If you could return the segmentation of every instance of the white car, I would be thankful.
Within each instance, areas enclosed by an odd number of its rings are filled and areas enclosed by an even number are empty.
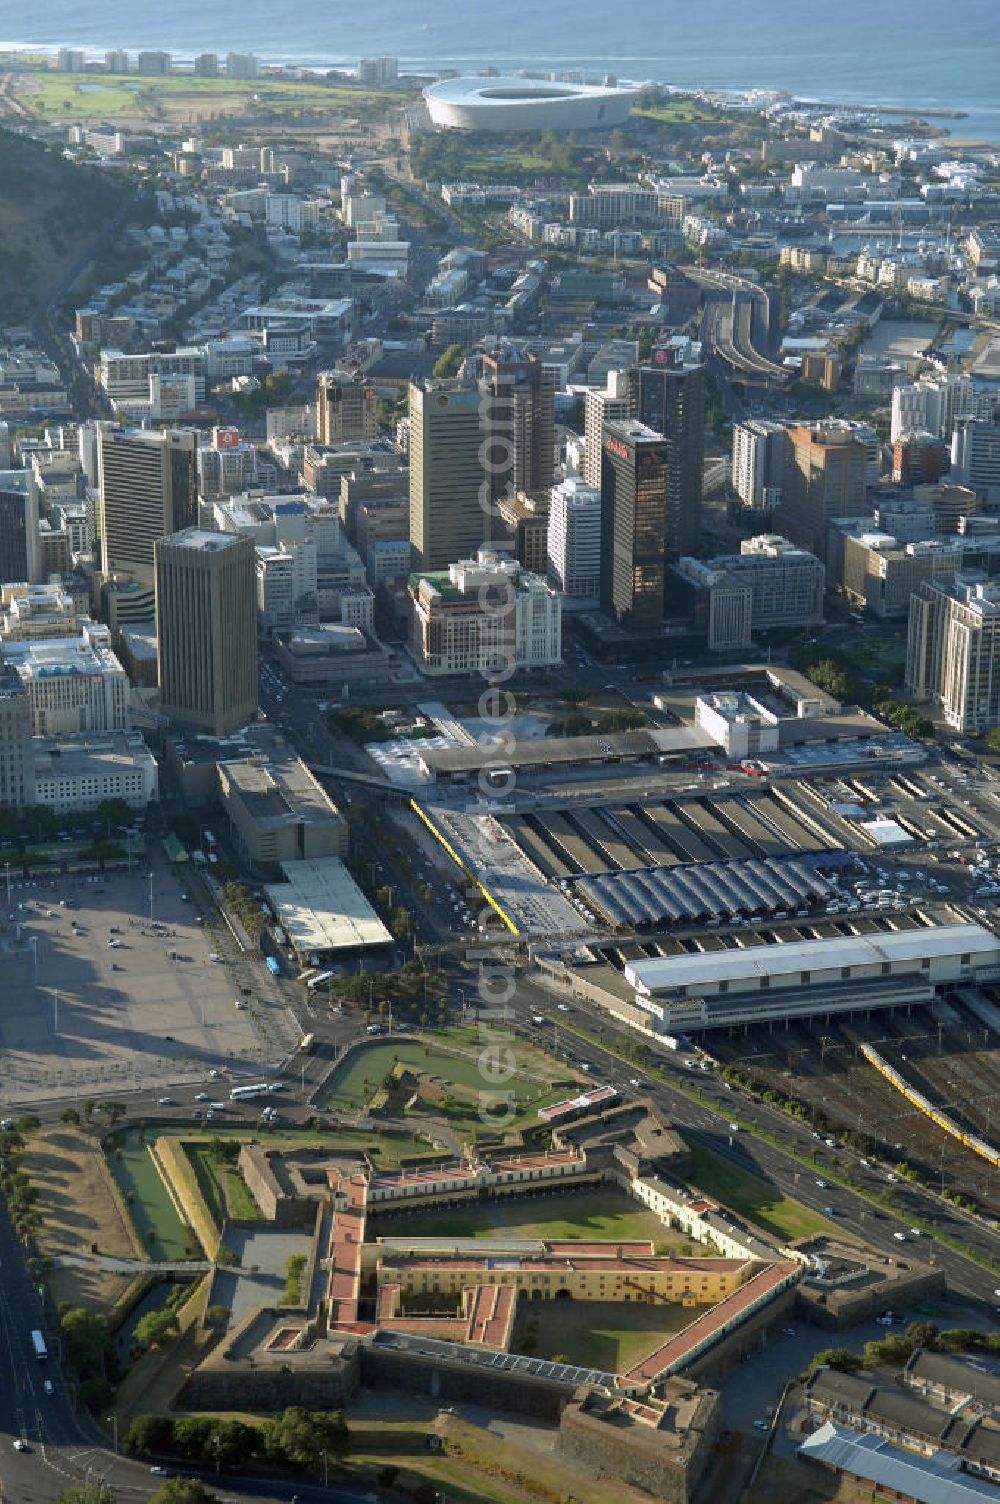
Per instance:
[[[19,1437],[14,1440],[13,1445],[14,1450],[20,1452],[27,1452],[29,1449],[27,1442],[23,1438]]]

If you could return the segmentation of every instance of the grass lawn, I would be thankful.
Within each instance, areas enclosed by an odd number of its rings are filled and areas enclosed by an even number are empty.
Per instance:
[[[189,1245],[184,1226],[152,1157],[147,1143],[141,1141],[136,1131],[113,1135],[107,1142],[109,1167],[124,1197],[140,1240],[148,1248],[151,1259],[162,1261],[174,1261],[192,1257],[196,1253]]]
[[[701,1308],[684,1307],[680,1304],[654,1306],[637,1303],[611,1303],[570,1300],[520,1304],[511,1344],[512,1350],[543,1358],[554,1359],[558,1354],[569,1362],[614,1373],[625,1371],[652,1351],[668,1336],[680,1330],[696,1318]]]
[[[670,102],[645,109],[634,109],[632,113],[643,117],[664,122],[687,124],[697,121],[705,122],[717,121],[723,117],[721,112],[703,104],[691,97],[680,96]]]
[[[735,1167],[697,1142],[689,1141],[692,1164],[690,1176],[691,1183],[738,1214],[755,1223],[773,1236],[792,1241],[835,1230],[832,1223],[781,1192],[769,1182]]]
[[[489,1203],[372,1218],[377,1231],[389,1236],[484,1238],[506,1235],[515,1238],[562,1240],[608,1239],[613,1240],[647,1239],[669,1252],[699,1247],[686,1238],[663,1227],[657,1219],[620,1190],[602,1187],[549,1194],[541,1193]]]
[[[510,1090],[519,1108],[531,1113],[577,1087],[577,1080],[549,1056],[517,1042],[501,1043],[500,1050],[511,1049],[520,1073],[501,1082],[490,1070],[498,1056],[483,1057],[484,1041],[474,1027],[457,1027],[434,1037],[464,1053],[453,1053],[434,1044],[408,1040],[381,1040],[361,1047],[331,1073],[316,1102],[327,1110],[358,1111],[397,1062],[410,1066],[420,1077],[427,1078],[430,1091],[452,1101],[436,1108],[431,1104],[425,1110],[446,1118],[452,1116],[472,1133],[488,1129],[479,1117],[480,1105]],[[559,1090],[552,1082],[561,1077]]]
[[[239,1220],[252,1220],[261,1217],[260,1209],[235,1164],[228,1163],[217,1154],[210,1143],[185,1141],[184,1150],[193,1167],[199,1187],[217,1227],[221,1229],[224,1220],[229,1217]]]
[[[164,117],[181,121],[228,113],[259,113],[264,120],[269,114],[306,116],[320,114],[343,115],[402,100],[398,93],[264,78],[252,81],[196,78],[190,75],[151,77],[100,75],[74,77],[43,70],[19,73],[18,101],[41,121]]]

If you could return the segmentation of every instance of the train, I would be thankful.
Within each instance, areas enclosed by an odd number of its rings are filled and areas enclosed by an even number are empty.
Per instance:
[[[861,1044],[860,1052],[901,1095],[951,1137],[996,1168],[1000,1168],[1000,1152],[987,1142],[962,1128],[946,1113],[931,1103],[923,1094],[907,1083],[900,1073],[887,1063],[875,1048],[868,1044]]]

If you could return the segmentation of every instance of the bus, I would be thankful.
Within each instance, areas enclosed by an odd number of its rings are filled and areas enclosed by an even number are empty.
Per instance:
[[[274,977],[280,976],[280,966],[276,959],[272,956],[265,957],[265,964],[270,974]]]
[[[232,1088],[230,1092],[230,1101],[246,1100],[267,1094],[271,1087],[266,1083],[260,1082],[254,1084]]]
[[[47,1357],[47,1347],[41,1330],[31,1330],[31,1340],[35,1356],[38,1361],[44,1361]]]
[[[330,981],[335,974],[331,969],[314,974],[306,983],[306,988],[311,991]]]

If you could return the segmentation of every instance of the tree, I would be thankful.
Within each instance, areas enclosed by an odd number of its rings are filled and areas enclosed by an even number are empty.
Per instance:
[[[124,1449],[131,1455],[148,1455],[171,1450],[173,1443],[174,1422],[170,1416],[158,1414],[143,1414],[134,1418],[130,1424],[124,1438]]]
[[[60,1121],[65,1123],[74,1124],[79,1124],[80,1120],[80,1114],[75,1108],[67,1107],[60,1114]]]
[[[464,347],[458,343],[452,343],[436,360],[433,369],[433,376],[437,379],[446,379],[456,375],[464,358]]]
[[[179,1322],[175,1311],[174,1310],[152,1311],[140,1318],[135,1327],[134,1336],[136,1344],[143,1349],[149,1349],[162,1345],[179,1334]]]
[[[169,1480],[150,1497],[149,1504],[219,1504],[218,1495],[210,1490],[198,1479],[177,1478]]]
[[[180,1417],[175,1420],[173,1428],[173,1447],[179,1454],[193,1461],[201,1461],[209,1459],[212,1455],[211,1442],[218,1423],[208,1417],[191,1415]]]
[[[105,1484],[75,1485],[63,1491],[59,1496],[56,1504],[117,1504],[117,1497]]]
[[[66,1347],[67,1356],[81,1379],[106,1378],[106,1363],[113,1350],[106,1318],[83,1307],[69,1307],[61,1317],[60,1328]]]
[[[205,1312],[205,1324],[215,1329],[223,1329],[227,1326],[231,1316],[231,1310],[226,1305],[210,1305]]]
[[[288,1407],[277,1420],[265,1422],[262,1429],[265,1455],[276,1461],[284,1461],[296,1467],[317,1468],[322,1465],[324,1451],[328,1460],[344,1458],[348,1450],[349,1434],[342,1415],[337,1412],[309,1411],[301,1407]]]

